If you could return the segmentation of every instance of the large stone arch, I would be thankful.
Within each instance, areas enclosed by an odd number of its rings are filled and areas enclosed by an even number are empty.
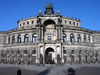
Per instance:
[[[50,19],[48,19],[44,21],[43,24],[44,26],[48,24],[56,24],[54,20]]]
[[[44,28],[43,33],[43,37],[46,41],[47,42],[52,42],[56,40],[57,39],[57,35],[53,35],[56,34],[56,24],[54,20],[49,19],[47,20],[43,23],[43,30]]]

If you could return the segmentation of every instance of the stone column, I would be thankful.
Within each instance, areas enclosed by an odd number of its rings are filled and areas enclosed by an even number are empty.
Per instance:
[[[43,64],[45,64],[45,47],[43,45]]]
[[[77,36],[77,33],[74,33],[74,38],[75,44],[78,40],[77,39],[78,34]]]
[[[10,35],[10,43],[12,43],[12,35]]]
[[[21,41],[23,44],[24,40],[24,34],[25,36],[24,32],[22,35],[21,33]]]
[[[62,63],[64,63],[63,52],[63,47],[61,45],[61,55]]]
[[[29,33],[29,41],[31,44],[32,40],[32,33]]]
[[[18,37],[17,39],[18,35],[19,34],[15,34],[15,43],[17,43]]]
[[[38,43],[40,40],[40,25],[37,30],[37,36],[38,34],[37,39],[38,37]]]
[[[43,33],[44,35],[43,31],[43,27],[41,27],[41,39],[43,42],[43,36],[44,38]]]
[[[6,36],[6,42],[8,45],[8,38],[10,37]]]
[[[38,45],[36,48],[37,49],[36,52],[37,53],[36,56],[36,63],[39,63],[40,61],[39,62],[40,58],[40,50],[39,52],[40,49]]]
[[[89,44],[89,40],[88,36],[90,35],[86,35],[87,44],[88,42]]]
[[[83,34],[79,35],[81,36],[81,41],[83,44],[84,40],[84,35]]]
[[[93,39],[91,34],[90,39],[90,43],[93,43]]]
[[[63,40],[63,36],[62,38],[63,34],[62,28],[61,26],[60,33],[61,33],[60,36],[62,42]]]
[[[59,28],[57,26],[57,40],[59,40]]]
[[[57,63],[57,47],[55,45],[55,60],[54,61],[56,65]]]
[[[61,30],[59,26],[59,40],[61,40]]]
[[[70,33],[67,33],[67,41],[70,42]]]

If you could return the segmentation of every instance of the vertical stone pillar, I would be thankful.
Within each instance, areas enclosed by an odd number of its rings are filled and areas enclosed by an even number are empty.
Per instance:
[[[15,43],[17,43],[18,37],[17,39],[18,35],[19,34],[15,34]]]
[[[67,41],[70,42],[70,33],[67,33]]]
[[[59,26],[59,40],[61,40],[61,28]]]
[[[10,37],[6,36],[6,44],[8,44],[8,38]]]
[[[57,40],[59,40],[59,28],[57,26]]]
[[[21,42],[23,43],[24,42],[24,38],[25,34],[23,34],[25,33],[21,34]]]
[[[10,35],[10,43],[12,43],[12,35]]]
[[[61,55],[62,63],[64,63],[63,52],[63,46],[61,46]]]
[[[37,53],[36,56],[36,63],[39,63],[40,61],[39,62],[40,58],[40,50],[39,52],[40,48],[39,46],[35,47],[37,48],[36,53]]]
[[[61,26],[60,33],[61,33],[60,36],[62,42],[63,40],[63,36],[62,38],[63,34],[63,30]]]
[[[29,33],[29,41],[31,44],[32,40],[32,33]]]
[[[38,47],[36,47],[36,63],[38,63]]]
[[[90,35],[86,35],[87,40],[86,38],[87,42],[88,43],[89,43],[89,39],[88,36]]]
[[[93,43],[93,39],[91,34],[90,39],[90,43]]]
[[[44,38],[43,33],[44,35],[43,31],[43,27],[41,27],[41,39],[43,42],[43,36]]]
[[[74,59],[74,63],[76,63],[77,57],[76,52],[74,55],[75,61]]]
[[[81,41],[83,44],[84,40],[84,35],[83,34],[79,35],[81,36]]]
[[[54,61],[56,65],[57,63],[57,47],[55,45],[55,60]]]
[[[74,39],[75,43],[78,41],[77,38],[78,34],[76,32],[74,35]]]
[[[43,64],[45,64],[45,47],[43,47]]]
[[[40,25],[37,30],[37,36],[38,34],[37,39],[38,37],[38,43],[40,40]]]

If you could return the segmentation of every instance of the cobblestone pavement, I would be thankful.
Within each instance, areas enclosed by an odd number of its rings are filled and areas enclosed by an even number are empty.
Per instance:
[[[99,69],[100,71],[100,64],[96,63],[98,64],[80,64],[76,65],[78,64],[74,65],[71,65],[67,64],[62,66],[56,65],[44,65],[46,66],[42,65],[39,66],[35,65],[16,65],[4,64],[0,64],[0,70],[4,71],[3,70],[4,68],[5,71],[3,72],[7,72],[6,71],[10,73],[7,73],[7,74],[0,71],[0,75],[2,74],[3,75],[17,75],[17,71],[19,68],[22,72],[22,75],[68,75],[68,69],[71,68],[74,70],[75,70],[76,74],[75,75],[87,75],[87,74],[90,75],[90,72],[93,73],[91,75],[95,75],[95,72],[98,73],[96,75],[99,75],[100,74]],[[11,67],[12,69],[10,72]],[[12,74],[13,69],[14,71]],[[86,71],[86,74],[84,72]],[[6,69],[7,68],[9,69]]]

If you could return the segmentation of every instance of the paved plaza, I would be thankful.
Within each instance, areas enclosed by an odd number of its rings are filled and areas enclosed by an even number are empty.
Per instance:
[[[69,64],[61,66],[55,65],[48,65],[50,64],[43,66],[45,65],[38,65],[40,66],[34,65],[14,65],[4,64],[0,64],[0,75],[100,75],[100,64],[84,64],[78,65],[80,64],[76,65],[67,65]]]

